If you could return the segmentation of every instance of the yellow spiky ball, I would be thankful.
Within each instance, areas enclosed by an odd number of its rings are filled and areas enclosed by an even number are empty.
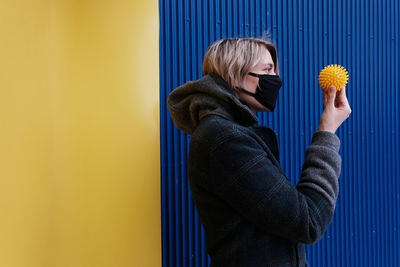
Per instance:
[[[348,74],[345,68],[341,66],[336,64],[332,65],[334,64],[326,66],[323,70],[321,70],[318,80],[322,90],[326,91],[331,86],[335,86],[337,90],[338,91],[342,90],[345,86],[347,84],[348,78]]]

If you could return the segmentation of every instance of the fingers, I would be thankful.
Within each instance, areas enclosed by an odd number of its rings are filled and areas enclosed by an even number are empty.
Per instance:
[[[348,100],[346,96],[346,88],[344,87],[343,89],[337,92],[336,102],[335,100],[336,107],[340,107],[347,106],[349,105]]]
[[[336,92],[335,105],[336,109],[337,108],[344,105],[342,97],[343,93],[343,89],[341,90]]]
[[[345,87],[341,90],[343,91],[341,97],[342,98],[345,105],[349,105],[348,100],[346,94],[346,88]]]
[[[336,95],[336,87],[334,86],[332,86],[328,88],[327,96],[327,100],[326,104],[329,105],[334,106],[334,103]]]
[[[322,92],[323,94],[323,105],[325,108],[327,101],[327,92],[323,90]]]

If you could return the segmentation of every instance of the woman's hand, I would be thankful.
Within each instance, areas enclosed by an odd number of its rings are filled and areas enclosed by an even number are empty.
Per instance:
[[[336,87],[332,86],[327,91],[323,91],[323,103],[325,108],[320,118],[320,121],[318,129],[320,131],[328,131],[334,133],[339,127],[349,116],[351,112],[351,108],[350,108],[345,92],[345,87],[341,90],[336,92]]]

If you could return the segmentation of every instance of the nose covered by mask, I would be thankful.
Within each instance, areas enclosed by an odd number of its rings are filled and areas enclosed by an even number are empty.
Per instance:
[[[242,88],[239,89],[247,94],[252,96],[259,102],[266,107],[271,111],[273,111],[275,107],[279,92],[280,87],[282,86],[282,82],[279,76],[280,75],[257,74],[250,72],[249,71],[249,75],[259,78],[258,86],[255,94]]]

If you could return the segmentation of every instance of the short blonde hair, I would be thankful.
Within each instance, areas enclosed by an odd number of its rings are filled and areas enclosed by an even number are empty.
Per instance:
[[[203,75],[206,75],[210,73],[215,73],[222,77],[231,87],[235,88],[234,84],[241,86],[243,86],[243,81],[250,70],[258,64],[266,48],[270,52],[274,65],[275,74],[279,75],[278,57],[275,46],[268,40],[256,38],[235,38],[233,39],[223,39],[216,41],[209,46],[204,57],[202,68]]]

